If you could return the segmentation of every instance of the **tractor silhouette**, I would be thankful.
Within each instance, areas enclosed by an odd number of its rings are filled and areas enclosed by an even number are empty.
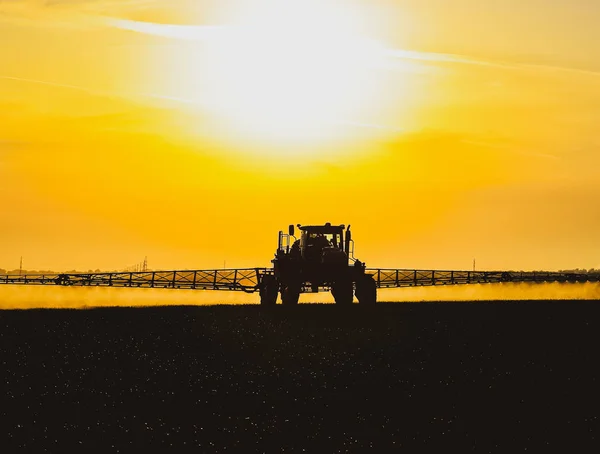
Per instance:
[[[282,231],[279,232],[278,246],[273,261],[273,273],[264,275],[260,289],[261,305],[275,305],[279,293],[283,305],[297,305],[300,293],[309,291],[317,292],[321,289],[330,289],[337,305],[352,305],[354,294],[360,304],[371,305],[376,303],[377,286],[373,277],[365,272],[366,267],[364,263],[354,258],[354,244],[349,226],[325,224],[325,225],[297,226],[300,231],[300,238],[296,238],[294,225],[290,225],[287,234]]]

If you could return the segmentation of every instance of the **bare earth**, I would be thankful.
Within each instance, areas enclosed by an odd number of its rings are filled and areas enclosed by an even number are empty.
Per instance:
[[[292,307],[229,306],[126,308],[79,310],[0,311],[0,416],[2,423],[0,442],[3,452],[129,452],[133,451],[210,452],[383,452],[403,449],[412,452],[515,452],[560,449],[564,452],[597,452],[600,429],[599,385],[600,301],[563,301],[557,302],[383,303],[374,308],[303,305]]]

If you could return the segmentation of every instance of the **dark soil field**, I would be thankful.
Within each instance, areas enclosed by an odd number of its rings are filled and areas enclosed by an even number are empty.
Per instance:
[[[319,452],[562,452],[598,452],[600,432],[599,392],[600,302],[564,301],[556,302],[390,303],[371,308],[303,304],[297,307],[226,306],[0,311],[1,452]]]

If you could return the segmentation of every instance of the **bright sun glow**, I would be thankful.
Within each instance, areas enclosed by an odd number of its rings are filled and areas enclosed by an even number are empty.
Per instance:
[[[378,81],[378,65],[384,54],[383,47],[376,41],[365,36],[365,17],[345,6],[305,0],[300,2],[265,2],[258,8],[254,2],[251,10],[238,10],[236,15],[216,38],[199,42],[202,49],[196,70],[191,72],[195,80],[183,80],[194,99],[207,108],[237,137],[261,141],[297,143],[338,139],[350,123],[360,122],[379,106],[384,98],[381,85]],[[202,82],[195,79],[199,74]]]

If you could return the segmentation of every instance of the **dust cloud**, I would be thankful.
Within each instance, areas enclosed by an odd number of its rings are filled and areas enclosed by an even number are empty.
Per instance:
[[[378,293],[378,300],[383,301],[454,301],[527,300],[569,300],[574,299],[593,300],[600,299],[600,284],[596,283],[540,283],[536,284],[526,283],[504,283],[500,284],[479,284],[393,289],[381,289]]]
[[[83,287],[9,286],[0,284],[0,309],[67,308],[80,309],[115,306],[132,307],[141,306],[198,305],[236,304],[256,304],[260,301],[258,293],[250,294],[235,292],[202,290],[142,289]],[[567,299],[600,300],[600,284],[590,283],[577,284],[565,283],[534,284],[518,283],[478,284],[459,286],[444,286],[378,290],[378,300],[384,302],[456,301],[525,300],[554,300]],[[313,294],[301,294],[300,303],[333,303],[333,298],[329,292]]]
[[[146,306],[195,305],[232,304],[246,304],[260,301],[257,294],[246,294],[242,292],[223,292],[195,290],[109,288],[93,287],[81,287],[0,285],[0,309],[23,309],[46,308],[82,309],[97,307],[121,306],[125,307]]]

